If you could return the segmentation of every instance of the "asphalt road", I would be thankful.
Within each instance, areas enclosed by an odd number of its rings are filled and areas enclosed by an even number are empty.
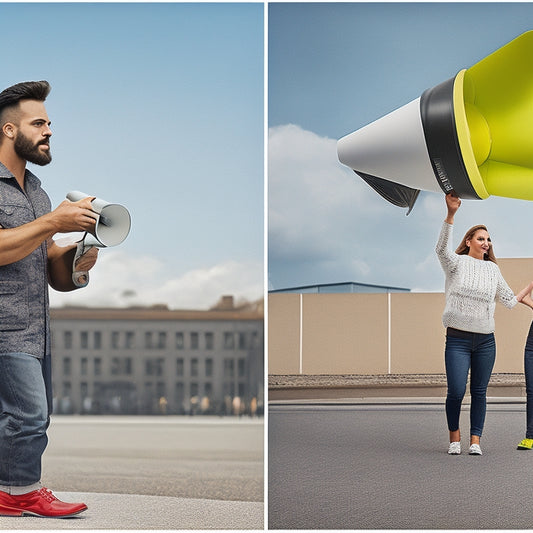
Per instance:
[[[448,438],[443,405],[294,405],[279,403],[269,408],[268,497],[268,523],[270,529],[530,529],[533,522],[531,518],[533,451],[516,451],[516,445],[524,437],[525,405],[516,402],[507,404],[489,404],[484,434],[482,441],[483,456],[469,456],[464,450],[468,444],[468,412],[462,412],[463,454],[459,456],[447,456]]]
[[[91,530],[156,529],[160,530],[197,529],[263,529],[264,525],[264,420],[244,418],[176,417],[82,417],[58,416],[53,418],[49,431],[50,442],[43,458],[43,484],[65,501],[87,503],[88,511],[70,519],[16,518],[0,517],[0,530],[86,529]]]

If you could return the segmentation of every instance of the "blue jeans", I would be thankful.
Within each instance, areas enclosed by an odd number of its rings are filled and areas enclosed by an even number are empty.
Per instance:
[[[50,358],[40,359],[24,353],[0,354],[0,485],[11,487],[22,487],[32,485],[39,482],[41,477],[41,458],[48,441],[46,432],[48,427],[52,404]]]
[[[464,332],[458,332],[463,338],[456,336],[457,329],[452,335],[448,329],[446,338],[445,361],[448,389],[446,401],[446,413],[449,431],[455,431],[459,429],[459,420],[462,401],[465,393],[469,369],[471,374],[470,379],[471,406],[470,419],[470,434],[481,436],[486,413],[486,392],[494,364],[496,352],[494,334],[484,334]]]
[[[533,439],[533,322],[532,322],[525,345],[524,356],[524,368],[526,388],[526,438]]]

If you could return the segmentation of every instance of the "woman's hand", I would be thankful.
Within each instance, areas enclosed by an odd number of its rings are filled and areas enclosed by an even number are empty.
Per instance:
[[[461,201],[454,191],[450,193],[446,194],[445,198],[448,211],[447,216],[445,220],[448,223],[453,224],[454,215],[455,215],[461,204]]]

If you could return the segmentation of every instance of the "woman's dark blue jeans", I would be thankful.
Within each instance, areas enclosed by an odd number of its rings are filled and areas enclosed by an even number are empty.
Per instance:
[[[33,485],[41,480],[41,457],[47,445],[47,431],[52,404],[51,399],[51,374],[48,356],[41,360],[26,353],[0,354],[0,485],[10,487],[23,487]]]
[[[446,338],[445,361],[448,391],[446,401],[446,413],[449,431],[455,431],[459,429],[459,420],[462,402],[465,393],[469,370],[470,375],[471,410],[470,415],[470,435],[482,436],[486,412],[486,394],[487,388],[495,361],[496,347],[493,333],[487,334],[464,332],[448,328]]]
[[[532,321],[529,331],[525,346],[524,355],[524,368],[526,388],[526,438],[533,439],[533,323]]]

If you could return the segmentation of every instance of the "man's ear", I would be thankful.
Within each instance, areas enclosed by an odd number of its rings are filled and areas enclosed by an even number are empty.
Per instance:
[[[2,133],[7,137],[13,139],[15,135],[15,132],[16,128],[14,124],[10,122],[6,122],[2,128]]]

